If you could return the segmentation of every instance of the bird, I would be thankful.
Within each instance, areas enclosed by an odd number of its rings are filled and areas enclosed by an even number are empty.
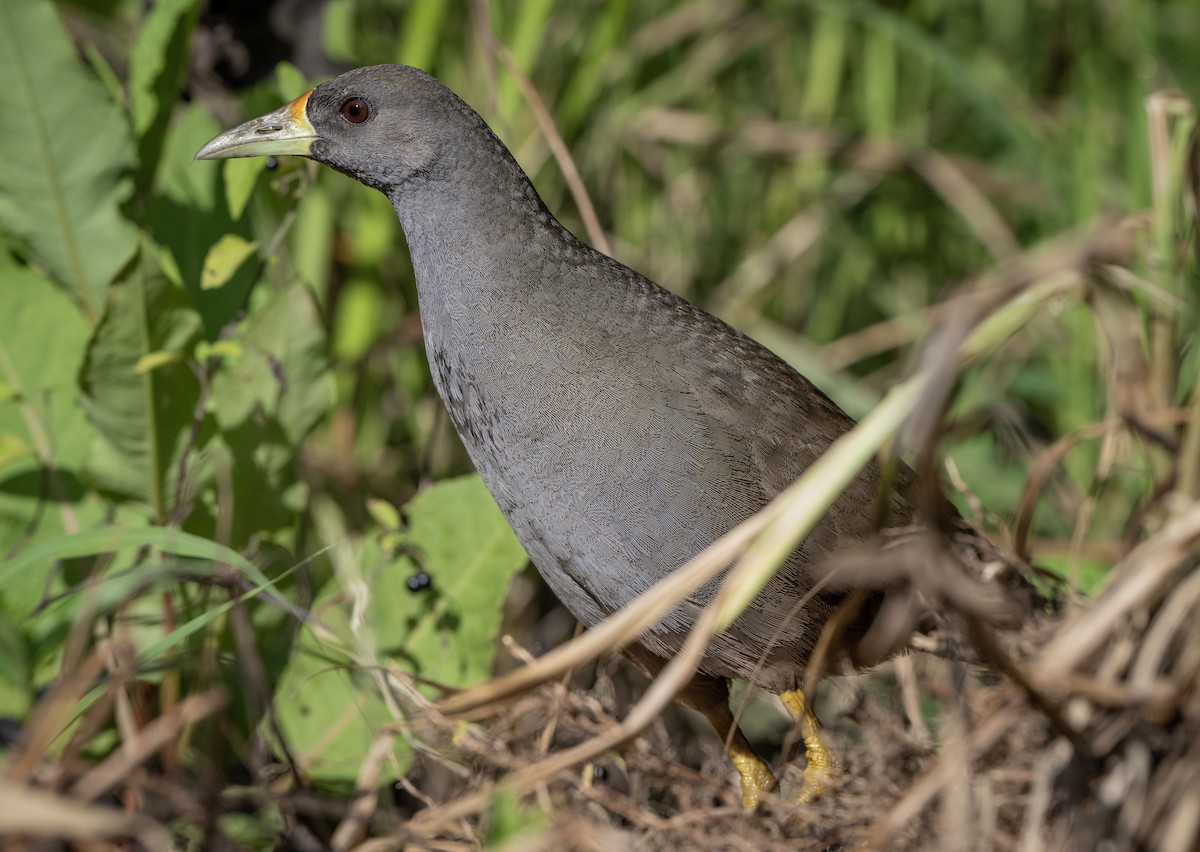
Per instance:
[[[412,66],[378,65],[349,71],[306,92],[285,106],[218,135],[196,152],[196,159],[296,155],[317,161],[387,195],[408,241],[431,377],[472,462],[542,578],[570,612],[587,627],[613,614],[776,497],[856,423],[823,392],[769,350],[717,318],[577,238],[552,214],[512,154],[478,113],[436,78]],[[775,774],[740,730],[729,706],[729,682],[740,677],[778,695],[803,736],[807,764],[796,801],[810,802],[834,786],[839,769],[802,686],[818,637],[849,592],[820,587],[813,568],[823,559],[873,537],[882,493],[890,522],[912,523],[916,496],[905,468],[888,489],[874,461],[856,477],[738,619],[711,641],[694,676],[676,698],[704,715],[721,737],[739,778],[743,805],[753,807],[778,786]],[[719,587],[714,581],[695,592],[625,650],[652,678],[679,652],[692,625]],[[853,638],[866,632],[883,592],[868,593],[837,650],[855,663]]]

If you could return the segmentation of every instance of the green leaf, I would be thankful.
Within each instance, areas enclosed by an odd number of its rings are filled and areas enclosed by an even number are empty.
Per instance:
[[[241,217],[257,183],[257,179],[267,165],[267,158],[260,157],[230,159],[225,162],[223,172],[226,203],[230,217],[235,220]]]
[[[299,444],[334,403],[334,389],[326,358],[324,333],[309,291],[298,282],[275,292],[264,291],[233,337],[210,349],[212,354],[238,351],[237,357],[224,357],[212,377],[209,407],[219,431],[209,450],[225,454],[219,463],[227,465],[233,476],[231,541],[239,545],[262,533],[272,537],[295,526],[295,509],[285,505],[285,497],[296,479],[294,462]]]
[[[15,264],[7,254],[0,253],[0,362],[0,382],[8,391],[0,401],[0,555],[43,534],[57,532],[65,510],[77,521],[82,488],[74,474],[82,463],[83,448],[93,437],[77,401],[76,379],[91,330],[79,307],[62,288],[32,270]]]
[[[485,822],[486,832],[484,843],[484,848],[520,848],[526,845],[537,846],[535,835],[545,830],[548,822],[548,816],[537,808],[523,808],[520,797],[507,788],[501,788],[494,793],[490,799]]]
[[[323,49],[326,55],[335,61],[352,62],[358,51],[356,45],[358,40],[355,30],[355,3],[351,0],[330,0],[323,7],[321,31],[323,35]]]
[[[20,459],[25,458],[33,454],[33,447],[17,435],[0,433],[0,468]]]
[[[27,457],[4,468],[0,477],[0,555],[15,554],[10,560],[0,560],[0,608],[19,619],[26,619],[39,602],[62,591],[69,582],[77,578],[76,565],[48,562],[26,562],[26,554],[38,554],[38,548],[65,535],[68,525],[91,525],[112,522],[113,508],[95,496],[87,493],[71,469],[56,469],[52,475],[34,457]],[[76,435],[66,430],[59,438],[75,439]],[[123,513],[119,508],[115,516],[122,518]]]
[[[495,638],[500,628],[503,602],[512,577],[526,565],[526,555],[479,477],[472,475],[440,482],[418,494],[406,508],[410,531],[401,540],[419,555],[419,565],[405,555],[384,565],[372,581],[371,619],[381,649],[397,655],[413,672],[451,686],[465,686],[487,677],[492,671]],[[415,594],[407,589],[407,579],[418,570],[424,570],[433,582],[429,589]]]
[[[317,780],[346,782],[355,780],[375,733],[392,718],[370,673],[357,667],[340,651],[315,637],[307,626],[298,640],[275,689],[275,703],[280,725],[289,747],[306,767],[306,773]],[[393,759],[384,764],[385,781],[394,778],[393,767],[405,772],[412,756],[402,741],[397,740]]]
[[[287,61],[279,63],[276,67],[276,82],[281,98],[289,101],[303,94],[309,87],[306,77],[297,67]]]
[[[80,376],[85,411],[98,433],[89,451],[87,473],[100,487],[115,494],[146,502],[161,520],[170,512],[179,456],[191,425],[199,393],[198,381],[184,362],[165,364],[147,373],[137,370],[143,358],[153,353],[189,353],[196,344],[201,331],[202,322],[182,289],[167,279],[144,251],[140,260],[111,288],[108,308],[89,345]]]
[[[134,131],[138,139],[139,153],[138,186],[146,189],[151,185],[161,154],[167,127],[187,70],[190,37],[197,17],[198,5],[192,0],[160,0],[151,6],[137,34],[130,56],[129,82],[130,104]]]
[[[1038,563],[1066,580],[1078,580],[1078,590],[1085,596],[1094,596],[1100,591],[1111,572],[1112,564],[1103,560],[1086,556],[1073,557],[1069,554],[1038,553],[1037,559]]]
[[[402,521],[400,513],[392,503],[379,498],[370,498],[365,502],[368,512],[374,521],[385,530],[399,530],[402,526]]]
[[[11,577],[53,562],[149,546],[171,555],[223,564],[240,570],[253,582],[264,585],[269,584],[261,572],[241,554],[219,543],[173,528],[153,526],[114,526],[61,535],[31,547],[11,558],[0,562],[0,587],[4,586]]]
[[[452,5],[442,0],[414,0],[409,6],[400,33],[401,37],[394,61],[420,68],[429,67],[437,55],[438,47],[442,40],[440,35],[443,22]]]
[[[231,340],[242,347],[242,357],[226,361],[212,381],[212,400],[217,420],[223,430],[237,428],[256,412],[277,424],[291,448],[297,446],[333,403],[334,391],[325,353],[325,335],[310,292],[303,284],[296,282],[279,291],[253,310]]]
[[[77,533],[57,533],[30,546],[13,557],[0,562],[0,613],[14,616],[33,647],[53,655],[82,613],[106,613],[138,599],[158,612],[152,597],[144,594],[152,588],[170,586],[182,580],[210,577],[229,568],[239,571],[255,586],[243,599],[272,586],[263,573],[240,554],[220,544],[174,529],[119,522]],[[146,634],[139,660],[144,665],[157,664],[164,653],[181,645],[228,609],[210,605],[197,617],[176,625],[167,636],[161,636],[162,626],[153,627]],[[108,554],[107,572],[85,586],[68,587],[62,567],[74,560]],[[172,558],[146,561],[143,549],[152,547]],[[142,621],[148,626],[155,622],[153,617]]]
[[[378,337],[381,324],[385,322],[384,299],[376,279],[356,276],[344,284],[339,293],[333,330],[333,351],[340,361],[352,363],[365,354]]]
[[[28,648],[15,619],[0,609],[0,715],[12,718],[24,718],[33,702],[34,691]]]
[[[221,287],[229,281],[247,259],[253,256],[257,247],[257,242],[249,241],[235,234],[225,234],[208,251],[201,273],[200,285],[202,290],[209,290]]]
[[[408,590],[405,582],[419,567],[409,558],[394,559],[383,552],[373,536],[352,549],[334,512],[317,512],[318,529],[329,544],[349,550],[334,558],[339,577],[322,591],[312,609],[325,631],[320,639],[307,624],[279,681],[275,703],[287,741],[300,754],[314,761],[307,768],[314,777],[330,780],[353,780],[377,728],[389,719],[370,665],[389,656],[393,665],[447,685],[462,686],[490,675],[502,608],[512,576],[525,565],[526,556],[477,475],[440,482],[418,495],[406,509],[412,527],[402,541],[420,554],[420,568],[432,577],[432,587],[415,593]],[[394,766],[404,771],[411,753],[397,740]]]
[[[136,247],[136,232],[120,213],[120,205],[129,197],[132,185],[127,176],[134,159],[132,140],[121,109],[111,100],[101,83],[83,67],[53,6],[45,0],[0,3],[0,128],[0,227],[20,240],[78,300],[88,318],[94,322],[101,314],[106,286],[130,258]]]
[[[148,373],[157,368],[169,364],[180,362],[183,358],[180,353],[158,351],[141,356],[135,366],[135,371],[140,374]]]
[[[126,93],[123,82],[104,53],[97,44],[90,42],[85,42],[79,46],[87,65],[96,75],[111,100],[115,103],[125,103]]]
[[[52,282],[30,269],[16,265],[6,254],[0,254],[0,353],[0,379],[13,388],[18,397],[29,399],[45,391],[73,391],[77,371],[82,361],[90,330],[87,321],[77,306]]]
[[[312,287],[320,304],[324,307],[328,306],[332,260],[332,248],[335,242],[339,205],[332,197],[328,186],[319,181],[306,191],[303,203],[298,205],[293,227],[287,238],[287,255],[298,276]]]
[[[241,344],[231,340],[219,340],[215,342],[200,341],[195,349],[194,356],[197,361],[204,361],[210,358],[225,358],[236,360],[242,356],[244,349]]]
[[[197,149],[221,129],[197,103],[182,109],[170,127],[165,142],[159,174],[160,192],[150,198],[147,225],[157,243],[167,249],[179,270],[179,277],[204,321],[207,339],[216,339],[244,304],[249,290],[255,279],[256,267],[244,264],[222,288],[205,290],[201,288],[202,270],[210,248],[225,235],[235,233],[248,240],[253,238],[248,216],[236,223],[228,216],[221,184],[222,169],[215,163],[194,162],[193,156]]]

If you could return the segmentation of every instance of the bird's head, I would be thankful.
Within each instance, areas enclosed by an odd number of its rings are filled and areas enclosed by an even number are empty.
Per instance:
[[[443,155],[460,136],[487,129],[475,112],[432,76],[408,66],[380,65],[353,70],[320,85],[277,110],[222,133],[203,146],[194,157],[199,160],[261,156],[296,155],[308,157],[343,172],[368,185],[386,192],[418,175],[430,175],[451,165]]]

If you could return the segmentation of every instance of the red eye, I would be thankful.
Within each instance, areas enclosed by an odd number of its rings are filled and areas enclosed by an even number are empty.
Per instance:
[[[343,117],[348,121],[355,124],[364,122],[370,116],[370,107],[366,100],[360,97],[354,97],[345,101],[342,105],[340,110]]]

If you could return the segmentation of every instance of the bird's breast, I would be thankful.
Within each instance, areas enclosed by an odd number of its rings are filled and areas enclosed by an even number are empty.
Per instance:
[[[576,615],[589,624],[623,605],[718,536],[730,522],[758,507],[749,500],[743,510],[729,505],[729,490],[753,477],[730,458],[687,385],[674,379],[673,364],[660,363],[653,348],[634,349],[602,332],[572,327],[579,319],[555,321],[551,316],[520,317],[505,309],[471,311],[472,324],[426,322],[427,347],[434,380],[474,464],[535,563]],[[604,612],[593,606],[595,600],[605,601]]]

